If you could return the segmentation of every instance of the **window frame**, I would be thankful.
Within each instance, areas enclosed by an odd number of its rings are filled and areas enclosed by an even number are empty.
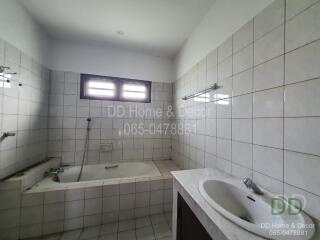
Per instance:
[[[152,83],[151,81],[139,80],[137,79],[123,78],[107,76],[88,74],[81,73],[80,78],[80,99],[97,100],[113,101],[128,102],[130,102],[151,103],[151,87]],[[86,95],[85,92],[87,88],[87,82],[91,80],[92,78],[99,79],[111,80],[115,85],[115,95],[114,97],[110,97],[104,96],[103,97],[91,96]],[[121,96],[122,90],[124,84],[131,84],[129,83],[138,84],[136,83],[143,84],[146,88],[146,98],[141,100],[142,99],[134,99],[124,98]]]

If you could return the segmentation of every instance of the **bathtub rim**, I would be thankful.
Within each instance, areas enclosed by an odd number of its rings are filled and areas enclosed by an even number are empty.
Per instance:
[[[43,178],[29,189],[23,192],[27,194],[30,193],[40,192],[38,193],[45,192],[64,190],[77,189],[91,187],[96,187],[119,184],[134,183],[140,182],[149,181],[163,180],[172,179],[171,171],[181,170],[172,160],[160,160],[158,161],[147,161],[152,162],[157,169],[160,173],[160,176],[146,177],[131,177],[117,178],[98,180],[91,180],[87,181],[77,182],[60,183],[54,182],[56,184],[49,185],[51,186],[46,187],[39,185],[42,181],[46,179],[52,183],[54,181],[48,178]],[[168,169],[168,171],[162,171],[156,163],[159,162],[165,163],[165,161],[169,161],[175,165],[175,169]],[[143,162],[145,161],[140,161]]]
[[[86,166],[106,165],[111,164],[117,164],[134,163],[146,163],[150,164],[153,168],[155,168],[157,175],[153,176],[149,176],[152,177],[158,177],[162,176],[162,174],[155,163],[152,161],[140,161],[132,162],[128,161],[124,161],[122,162],[104,163],[94,164],[90,164],[84,165],[84,170]],[[111,180],[126,179],[137,178],[140,176],[129,176],[127,177],[112,178],[106,179],[91,180],[83,181],[79,181],[79,184],[81,182],[102,181],[106,180],[106,181]],[[78,183],[78,182],[59,182],[59,184],[69,184]],[[81,167],[79,166],[67,166],[66,169],[74,167]],[[43,177],[42,181],[44,179]]]

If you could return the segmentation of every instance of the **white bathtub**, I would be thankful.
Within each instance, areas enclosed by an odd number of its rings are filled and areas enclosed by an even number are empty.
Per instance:
[[[69,213],[61,216],[55,221],[43,218],[36,224],[21,226],[31,232],[43,233],[42,226],[63,226],[63,229],[59,227],[54,229],[52,233],[71,230],[80,229],[84,227],[113,223],[119,220],[127,220],[144,217],[156,214],[171,212],[173,199],[172,178],[170,171],[180,170],[171,160],[162,160],[160,161],[125,162],[117,163],[119,168],[104,169],[111,164],[84,165],[83,174],[80,182],[76,182],[80,170],[80,166],[70,167],[65,167],[65,171],[60,174],[61,182],[55,182],[52,176],[46,176],[22,193],[21,200],[25,197],[29,199],[46,199],[48,196],[49,201],[43,201],[36,206],[45,209],[50,209],[54,208],[57,213]],[[52,159],[47,162],[35,167],[38,176],[43,177],[45,172],[51,168],[55,168],[59,167],[61,162],[56,159]],[[27,177],[26,181],[34,177],[32,170],[27,170],[24,176],[17,178],[19,190],[23,184],[20,180]],[[18,223],[22,221],[18,216],[17,221]],[[82,209],[77,209],[78,205]],[[136,195],[138,200],[135,200]]]
[[[153,177],[162,176],[158,169],[153,162],[132,162],[116,163],[117,167],[113,168],[107,168],[116,164],[104,164],[88,165],[84,165],[80,181],[89,181],[109,179],[127,178],[142,177]],[[58,174],[61,183],[65,183],[76,182],[80,171],[80,166],[74,166],[70,167],[64,167],[64,172]]]

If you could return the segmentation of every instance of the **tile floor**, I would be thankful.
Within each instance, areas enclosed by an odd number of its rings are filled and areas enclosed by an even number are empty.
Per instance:
[[[90,227],[79,230],[70,231],[57,234],[50,235],[39,238],[33,238],[27,240],[171,240],[172,238],[171,226],[172,222],[172,213],[168,213],[164,214],[154,215],[153,216],[134,219],[135,220],[127,220],[98,226]]]

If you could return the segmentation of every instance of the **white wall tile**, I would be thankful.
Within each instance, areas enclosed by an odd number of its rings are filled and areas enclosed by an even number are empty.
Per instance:
[[[244,94],[251,93],[253,88],[253,70],[251,69],[245,71],[240,73],[233,76],[233,96],[236,96]]]
[[[217,123],[216,119],[206,119],[205,122],[206,127],[205,132],[206,135],[212,136],[216,136],[216,121]]]
[[[254,170],[263,174],[277,179],[281,181],[283,180],[283,150],[255,145],[253,147],[253,168]]]
[[[318,195],[320,195],[320,190],[319,188],[320,180],[318,176],[320,164],[320,157],[309,155],[297,153],[296,152],[284,151],[284,181],[289,184],[293,185]]]
[[[281,86],[284,84],[284,55],[279,57],[271,60],[255,67],[254,70],[254,76],[253,87],[255,91],[258,91]]]
[[[135,194],[128,194],[126,195],[120,195],[120,210],[124,210],[133,209],[135,204]]]
[[[291,0],[286,2],[286,19],[288,20],[297,15],[304,10],[310,6],[318,1],[319,0],[306,0],[302,1],[298,0]]]
[[[235,164],[232,164],[232,170],[231,175],[237,178],[241,178],[242,179],[246,177],[252,178],[252,170]]]
[[[135,203],[135,207],[146,207],[150,205],[150,192],[140,192],[142,193],[138,193],[136,194]]]
[[[320,202],[320,197],[318,196],[303,190],[287,184],[284,184],[284,193],[286,197],[291,197],[300,199],[304,205],[303,209],[304,209],[305,212],[314,217],[317,219],[320,219],[320,209],[316,206],[319,206]]]
[[[52,221],[63,220],[64,218],[64,203],[53,203],[55,204],[50,204],[44,205],[44,222],[48,222]]]
[[[273,29],[280,25],[284,22],[285,2],[285,0],[277,0],[268,6],[254,18],[254,37],[255,39],[259,38]]]
[[[246,47],[237,53],[233,56],[233,73],[236,74],[238,73],[246,70],[253,67],[253,44]]]
[[[226,119],[224,118],[231,118],[232,106],[232,99],[230,98],[228,99],[226,99],[220,100],[216,102],[217,106],[217,116],[218,120],[220,118]]]
[[[320,79],[315,79],[317,80],[313,80],[299,83],[286,86],[285,89],[285,111],[284,113],[285,117],[295,117],[316,116],[320,116],[320,110],[318,106],[320,105]]]
[[[320,26],[320,4],[318,3],[311,7],[301,13],[287,22],[286,27],[286,52],[290,51],[304,45],[316,40],[320,39],[320,33],[318,30]]]
[[[85,200],[84,211],[84,215],[93,215],[98,214],[102,212],[102,198],[93,198],[91,199],[87,199]]]
[[[206,139],[205,147],[205,151],[212,154],[216,154],[216,141],[217,141],[215,137],[211,137],[207,136]]]
[[[229,160],[231,160],[231,140],[227,140],[218,138],[217,141],[217,156],[224,159]]]
[[[232,139],[235,140],[243,142],[252,143],[252,119],[232,119]]]
[[[284,53],[284,27],[282,24],[281,26],[272,31],[261,38],[254,43],[254,64],[257,65],[272,59],[281,55]]]
[[[320,58],[320,40],[313,43],[300,48],[287,54],[286,53],[285,70],[286,68],[285,75],[285,83],[288,84],[302,81],[310,79],[317,78],[320,76],[320,70],[319,63],[318,59]]]
[[[228,38],[223,44],[222,43],[218,50],[218,61],[219,63],[226,59],[228,57],[232,55],[232,37]]]
[[[263,118],[259,119],[254,119],[253,122],[253,143],[256,144],[271,147],[279,148],[283,148],[283,119],[281,118]]]
[[[43,205],[38,205],[40,206],[27,207],[21,208],[21,213],[20,222],[22,226],[39,223],[42,223],[43,219]]]
[[[19,223],[20,209],[14,208],[15,209],[0,210],[0,219],[1,227],[4,228],[10,228],[14,227],[19,226]]]
[[[65,218],[67,218],[67,219],[80,217],[84,215],[84,200],[77,200],[79,201],[75,201],[65,202]]]
[[[44,194],[42,193],[29,193],[27,194],[22,194],[22,201],[21,203],[22,207],[28,207],[40,205],[43,205],[44,198]]]
[[[232,162],[245,167],[248,168],[252,169],[252,144],[245,143],[234,141],[232,141]]]
[[[251,118],[252,116],[252,94],[248,94],[246,95],[235,97],[233,97],[232,102],[232,118]]]
[[[319,137],[320,132],[320,128],[318,127],[320,123],[320,119],[315,117],[316,118],[285,118],[284,123],[284,141],[285,149],[305,153],[311,154],[320,155],[319,143],[320,141]]]
[[[231,168],[232,166],[231,161],[221,158],[217,158],[216,168],[228,174],[231,174],[232,170]]]
[[[232,57],[230,57],[218,64],[218,81],[221,81],[231,76],[232,76]]]
[[[277,88],[259,92],[254,93],[253,98],[253,117],[283,117],[284,92],[283,87],[279,87],[281,88]]]
[[[247,23],[234,34],[233,39],[233,51],[234,53],[237,52],[247,46],[251,43],[253,42],[253,20],[251,20]]]
[[[64,191],[49,191],[44,194],[44,203],[47,204],[60,202],[64,202]]]
[[[228,98],[232,96],[232,77],[230,77],[223,80],[219,80],[218,83],[218,84],[221,88],[218,89],[214,95],[213,95],[215,99],[224,99]],[[229,102],[226,100],[222,102]],[[219,101],[218,102],[219,104]]]
[[[113,196],[105,197],[103,199],[103,212],[114,212],[119,210],[119,204],[120,206],[119,200],[119,196],[117,195]]]
[[[283,195],[283,182],[259,173],[254,171],[253,172],[253,179],[257,185],[261,186],[261,187],[266,189],[266,190],[270,191],[275,194],[282,195]]]
[[[207,68],[209,68],[216,67],[218,62],[217,59],[218,61],[217,57],[218,53],[216,49],[212,51],[208,54],[207,59]]]
[[[231,119],[217,119],[217,137],[228,139],[231,139]]]

